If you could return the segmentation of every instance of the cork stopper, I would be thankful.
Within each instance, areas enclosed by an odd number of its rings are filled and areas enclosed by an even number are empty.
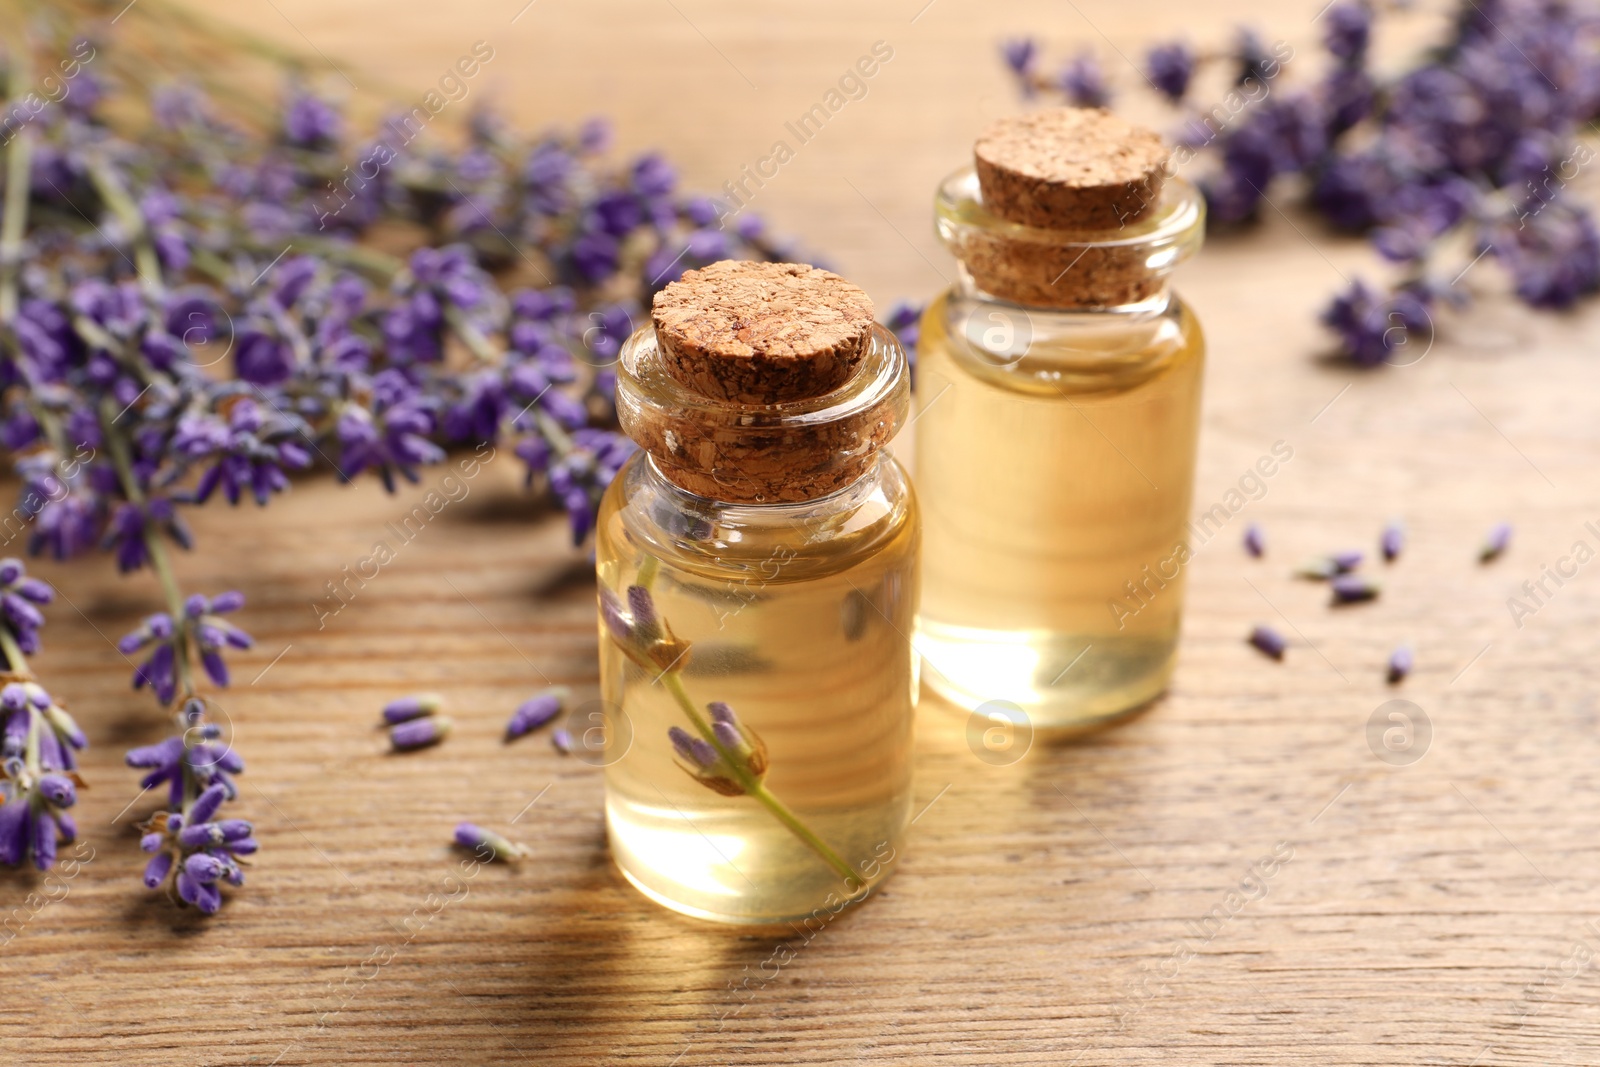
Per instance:
[[[974,145],[976,188],[969,194],[956,190],[959,201],[980,203],[973,214],[954,209],[954,202],[940,201],[940,229],[978,289],[994,297],[1030,307],[1069,309],[1127,306],[1158,296],[1165,283],[1166,271],[1152,267],[1160,258],[1150,233],[1163,227],[1168,153],[1157,134],[1097,109],[1059,108],[996,121]]]
[[[832,272],[801,264],[724,261],[685,274],[656,294],[651,310],[665,369],[684,386],[705,397],[747,404],[772,404],[824,395],[844,384],[860,361],[874,317],[874,307],[864,291]]]
[[[623,347],[618,369],[617,408],[621,428],[650,455],[660,473],[679,488],[710,499],[737,504],[800,503],[846,488],[866,473],[907,416],[909,392],[905,355],[893,335],[873,322],[873,306],[863,291],[835,274],[803,265],[728,261],[690,272],[655,296],[652,326],[639,330]]]
[[[986,207],[996,215],[1021,225],[1054,230],[1109,230],[1141,219],[1151,213],[1159,200],[1168,153],[1158,134],[1098,109],[1058,108],[995,121],[974,145],[975,164]]]

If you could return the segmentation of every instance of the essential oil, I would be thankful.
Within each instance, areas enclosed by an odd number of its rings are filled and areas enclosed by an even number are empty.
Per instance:
[[[667,907],[717,921],[766,923],[830,914],[866,893],[895,868],[910,815],[912,731],[919,668],[912,646],[918,580],[919,530],[914,496],[902,469],[881,449],[905,418],[909,402],[904,355],[890,333],[872,324],[863,293],[827,272],[787,265],[741,263],[691,271],[656,298],[654,321],[626,343],[619,368],[619,412],[624,428],[643,447],[608,489],[597,524],[597,571],[601,594],[601,676],[610,751],[623,753],[607,765],[607,824],[614,860],[633,885]],[[844,321],[819,324],[817,310],[843,305]]]
[[[978,165],[947,178],[936,199],[940,232],[962,261],[961,281],[926,310],[919,347],[916,475],[925,511],[924,583],[918,637],[930,687],[967,709],[999,701],[1020,705],[1038,728],[1072,728],[1110,719],[1149,702],[1165,688],[1175,660],[1182,608],[1204,352],[1201,330],[1189,308],[1168,290],[1167,274],[1200,244],[1204,208],[1193,187],[1165,176],[1159,140],[1101,112],[1068,109],[997,124],[978,145]]]

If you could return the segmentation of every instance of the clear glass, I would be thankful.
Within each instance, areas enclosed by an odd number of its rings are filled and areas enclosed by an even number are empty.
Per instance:
[[[596,551],[599,584],[625,602],[628,586],[648,586],[655,614],[689,651],[668,670],[631,658],[601,621],[601,688],[608,733],[625,753],[606,765],[607,823],[613,858],[624,875],[647,896],[680,912],[726,922],[772,923],[825,915],[866,894],[894,870],[910,817],[912,739],[919,666],[912,644],[918,584],[919,530],[916,500],[902,468],[885,453],[867,456],[865,474],[833,494],[802,503],[732,504],[686,492],[667,480],[652,456],[642,452],[627,464],[607,492],[598,516]],[[726,702],[766,749],[762,795],[724,795],[695,778],[667,736],[672,726],[694,731],[686,705],[702,714],[710,701]],[[621,392],[635,405],[654,378],[637,336],[623,360]]]
[[[1204,355],[1203,336],[1191,311],[1160,282],[1148,298],[1118,307],[1066,310],[1020,306],[993,298],[964,273],[961,282],[929,307],[923,320],[918,362],[917,478],[924,509],[924,581],[917,636],[930,688],[966,709],[997,702],[1019,705],[1035,728],[1068,730],[1092,726],[1137,709],[1164,691],[1174,665],[1182,611]],[[1032,241],[1129,246],[1158,280],[1199,243],[1203,215],[1193,189],[1172,182],[1157,216],[1140,227],[1097,235],[1030,233]],[[966,171],[945,183],[939,203],[941,230],[958,254],[975,232],[1025,230],[984,214],[975,179]]]

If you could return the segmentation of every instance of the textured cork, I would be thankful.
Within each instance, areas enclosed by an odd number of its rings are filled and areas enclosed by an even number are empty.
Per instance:
[[[1032,307],[1059,309],[1087,309],[1123,306],[1147,300],[1159,294],[1167,282],[1161,273],[1149,269],[1147,249],[1139,245],[1130,246],[1033,242],[990,233],[972,232],[961,237],[959,254],[977,289],[999,299]]]
[[[724,261],[687,273],[655,295],[651,311],[666,371],[686,387],[702,396],[747,404],[779,403],[823,395],[843,385],[860,360],[875,315],[872,303],[863,290],[831,272],[800,264]]]
[[[623,430],[650,454],[661,474],[680,488],[703,497],[738,504],[796,503],[820,498],[850,485],[868,471],[904,419],[909,393],[904,356],[892,334],[873,324],[873,305],[862,290],[833,273],[802,265],[729,261],[688,273],[655,296],[653,336],[642,347],[625,351],[617,393],[618,417]]]
[[[977,288],[995,297],[1027,306],[1070,309],[1121,306],[1155,297],[1165,282],[1147,263],[1148,249],[1132,239],[1160,205],[1168,152],[1157,134],[1097,109],[1060,108],[995,122],[977,142],[974,153],[984,209],[993,217],[1028,228],[976,227],[963,230],[956,250]]]
[[[1026,226],[1059,230],[1111,229],[1141,219],[1156,209],[1168,154],[1158,134],[1098,109],[1058,108],[995,121],[978,140],[974,149],[976,168],[986,208],[1000,217]]]
[[[817,499],[849,486],[866,473],[880,451],[897,432],[902,412],[887,398],[883,403],[851,413],[839,419],[804,428],[772,426],[770,433],[754,432],[747,423],[709,421],[702,415],[653,413],[651,417],[631,418],[625,405],[618,405],[624,431],[652,456],[660,473],[679,488],[703,497],[735,504],[797,503]]]

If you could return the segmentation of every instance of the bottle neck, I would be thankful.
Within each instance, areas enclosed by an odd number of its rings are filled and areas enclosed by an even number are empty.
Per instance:
[[[782,403],[748,404],[706,397],[687,388],[664,367],[654,327],[641,328],[624,346],[618,363],[617,406],[620,427],[649,454],[652,467],[669,483],[690,495],[731,505],[801,504],[828,497],[858,482],[878,461],[880,451],[904,422],[909,408],[909,382],[904,351],[890,331],[874,325],[865,352],[848,380],[830,394]]]
[[[1163,185],[1160,199],[1148,215],[1107,230],[1051,230],[1023,225],[995,215],[986,208],[975,172],[969,166],[945,179],[934,198],[938,232],[962,265],[961,284],[974,296],[1031,309],[1062,311],[1123,311],[1133,315],[1159,313],[1170,303],[1169,280],[1174,267],[1198,250],[1203,238],[1205,202],[1193,185],[1174,176]]]

